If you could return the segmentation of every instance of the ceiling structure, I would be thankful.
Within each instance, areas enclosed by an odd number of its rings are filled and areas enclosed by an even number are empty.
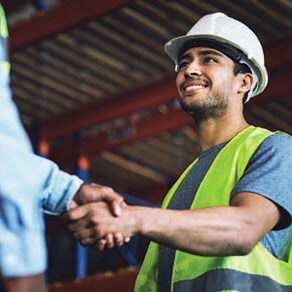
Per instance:
[[[236,2],[229,0],[115,0],[100,1],[88,0],[63,0],[51,8],[49,12],[31,18],[10,27],[11,73],[11,84],[15,101],[20,111],[22,120],[31,135],[36,137],[38,128],[41,143],[48,143],[50,150],[49,157],[61,165],[65,170],[72,171],[79,157],[87,157],[90,166],[89,175],[91,181],[112,186],[117,190],[150,201],[159,203],[165,192],[186,166],[198,156],[199,150],[196,141],[196,131],[192,121],[179,107],[176,97],[174,66],[163,50],[163,44],[173,37],[184,34],[203,14],[221,11],[244,22],[256,32],[263,44],[266,56],[266,64],[270,78],[268,87],[265,92],[247,104],[245,115],[251,123],[274,130],[279,129],[292,134],[292,3],[288,0],[244,0]],[[10,6],[8,18],[20,8],[19,1],[10,0],[1,2]]]

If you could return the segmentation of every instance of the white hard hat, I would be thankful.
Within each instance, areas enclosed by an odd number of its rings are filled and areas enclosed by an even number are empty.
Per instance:
[[[263,49],[259,40],[255,34],[244,24],[220,12],[217,12],[203,17],[188,31],[186,35],[175,38],[167,42],[164,47],[166,52],[177,66],[178,64],[178,59],[185,45],[191,42],[189,48],[197,46],[207,46],[220,50],[235,61],[248,65],[255,78],[252,89],[250,90],[248,99],[261,93],[267,85],[268,81],[268,75],[264,63],[264,56]],[[232,58],[234,54],[238,57]]]

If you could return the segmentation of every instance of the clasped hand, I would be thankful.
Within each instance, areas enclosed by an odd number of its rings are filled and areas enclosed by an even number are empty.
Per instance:
[[[70,204],[70,209],[67,213],[63,214],[62,218],[73,235],[82,245],[89,246],[102,251],[105,247],[111,248],[115,246],[119,246],[130,240],[130,235],[125,232],[121,234],[121,217],[123,217],[123,211],[128,206],[123,202],[123,198],[114,192],[111,188],[102,186],[92,185],[83,185]]]

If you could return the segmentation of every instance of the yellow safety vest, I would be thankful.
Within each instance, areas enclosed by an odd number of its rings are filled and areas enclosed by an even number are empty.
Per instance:
[[[171,282],[171,291],[176,292],[194,291],[203,292],[223,291],[258,292],[285,292],[292,291],[292,271],[291,248],[289,263],[279,260],[266,250],[259,241],[252,251],[247,256],[205,257],[193,255],[188,253],[177,250],[175,257]],[[269,131],[261,128],[250,126],[235,137],[222,149],[215,159],[203,180],[199,188],[192,204],[191,209],[195,209],[216,206],[229,206],[230,194],[242,175],[248,162],[255,151],[265,138],[273,133]],[[136,281],[135,291],[144,292],[157,291],[158,257],[159,259],[159,245],[151,241],[140,271]],[[176,190],[191,168],[197,161],[196,159],[186,170],[170,190],[163,203],[162,208],[166,208]]]
[[[0,44],[2,48],[3,51],[1,52],[5,55],[1,56],[0,55],[1,69],[1,74],[9,74],[10,68],[10,64],[8,60],[8,48],[7,44],[8,38],[8,31],[5,13],[3,8],[1,4],[0,5]]]

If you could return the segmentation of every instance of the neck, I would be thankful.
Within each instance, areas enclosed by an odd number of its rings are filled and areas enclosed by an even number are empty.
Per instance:
[[[206,150],[214,146],[227,141],[234,137],[243,130],[249,126],[249,125],[245,120],[242,114],[238,115],[230,115],[226,114],[226,115],[220,117],[207,119],[198,123],[196,126],[198,138],[199,143],[201,151]]]

